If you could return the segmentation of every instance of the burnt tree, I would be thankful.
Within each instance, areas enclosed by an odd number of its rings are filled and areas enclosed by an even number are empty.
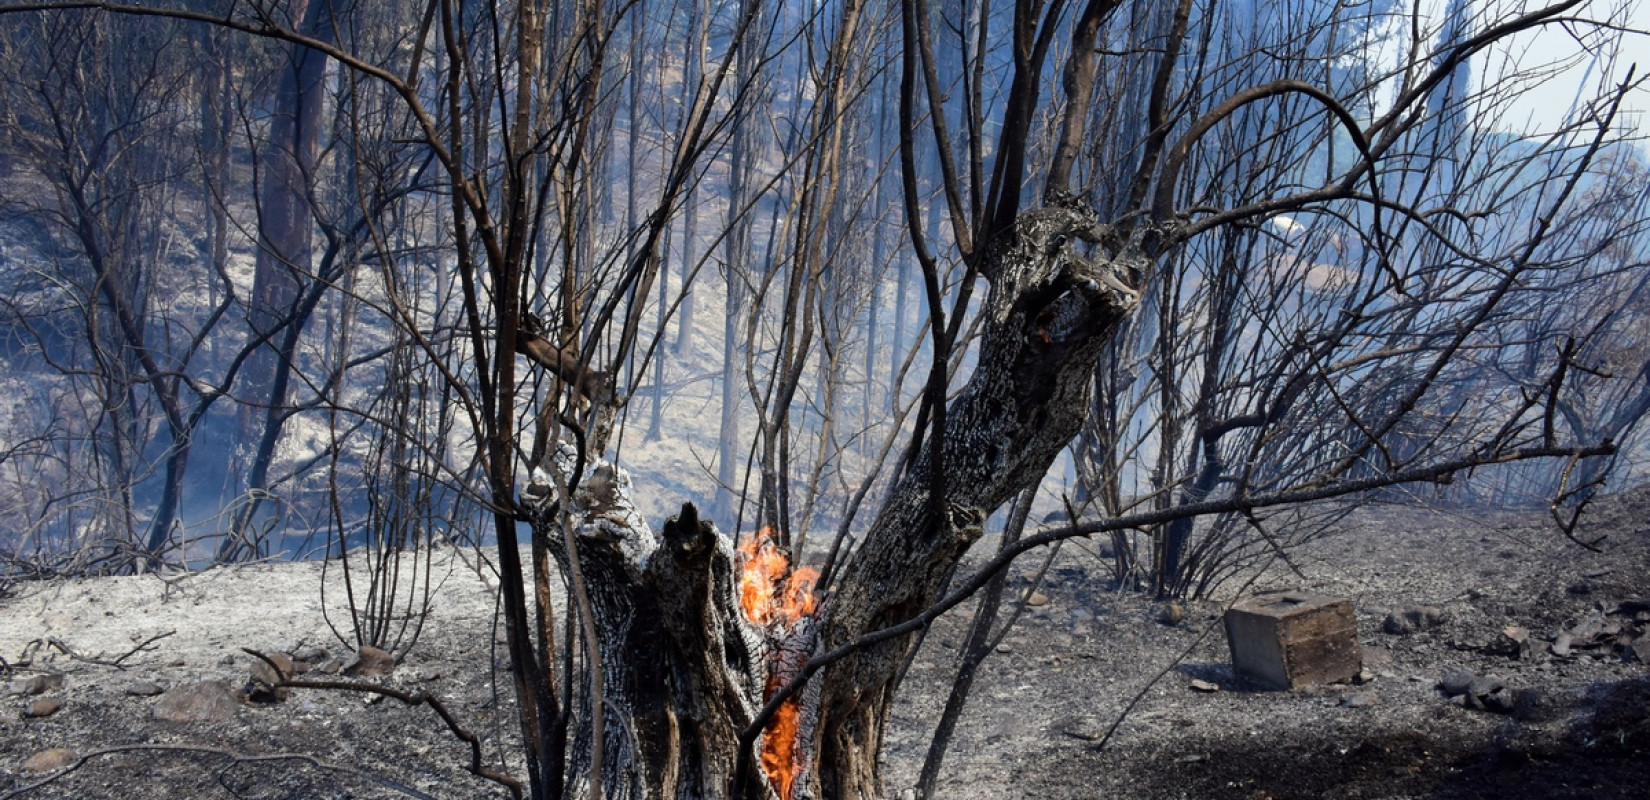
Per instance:
[[[1189,0],[1150,15],[1151,3],[1030,1],[955,21],[919,0],[892,5],[828,4],[801,18],[743,2],[706,21],[721,51],[703,63],[658,163],[648,163],[654,195],[628,231],[599,233],[581,222],[579,201],[609,177],[592,154],[602,98],[617,95],[610,45],[644,4],[430,3],[408,35],[383,53],[358,53],[239,5],[220,14],[100,3],[65,5],[207,23],[304,46],[393,91],[407,112],[399,143],[428,159],[409,192],[438,193],[457,295],[433,323],[394,318],[439,370],[472,428],[462,459],[498,543],[501,602],[528,792],[535,798],[878,798],[885,793],[877,762],[902,671],[923,625],[960,602],[1018,555],[1062,537],[1160,526],[1191,517],[1308,501],[1519,459],[1608,453],[1609,444],[1537,436],[1556,411],[1539,391],[1494,412],[1497,423],[1406,460],[1387,445],[1428,409],[1429,382],[1470,348],[1474,327],[1493,318],[1523,270],[1541,253],[1553,216],[1541,217],[1513,269],[1463,260],[1487,279],[1457,311],[1469,324],[1428,334],[1429,367],[1394,402],[1334,405],[1318,420],[1334,453],[1302,476],[1258,492],[1234,472],[1195,502],[1034,532],[955,587],[957,564],[993,512],[1039,482],[1089,418],[1096,369],[1172,260],[1199,236],[1292,211],[1346,219],[1366,261],[1370,300],[1407,297],[1414,280],[1392,268],[1390,223],[1402,219],[1452,252],[1464,249],[1429,220],[1468,214],[1385,191],[1386,174],[1426,170],[1411,146],[1432,94],[1465,59],[1516,33],[1578,21],[1570,1],[1487,24],[1434,56],[1415,53],[1390,109],[1370,120],[1354,114],[1332,93],[1295,75],[1256,85],[1197,86],[1198,44],[1211,24]],[[789,182],[787,244],[775,313],[775,390],[765,402],[760,518],[775,523],[777,540],[739,551],[690,505],[655,533],[617,456],[625,404],[666,339],[665,317],[686,298],[652,299],[667,267],[665,234],[747,116],[756,88],[784,66],[824,83],[791,93],[810,100],[772,185]],[[927,312],[927,381],[876,511],[855,544],[834,549],[814,593],[810,574],[782,560],[788,539],[789,422],[815,342],[813,289],[828,270],[851,114],[863,113],[865,85],[879,68],[899,75],[898,176],[913,263],[920,271]],[[1292,124],[1329,130],[1341,156],[1283,177],[1239,206],[1211,207],[1181,182],[1207,137],[1244,109],[1289,101]],[[1543,214],[1565,206],[1608,136],[1626,84],[1572,131],[1592,134],[1556,175]],[[1101,66],[1121,52],[1145,76],[1116,98],[1096,85]],[[1134,138],[1113,148],[1088,147],[1091,130],[1129,116]],[[1338,372],[1304,363],[1301,380],[1358,384],[1357,361]],[[755,153],[741,153],[736,199],[760,191]],[[582,256],[599,234],[612,253],[587,268]],[[982,76],[1000,68],[1011,78],[999,94]],[[894,61],[874,61],[878,40]]]

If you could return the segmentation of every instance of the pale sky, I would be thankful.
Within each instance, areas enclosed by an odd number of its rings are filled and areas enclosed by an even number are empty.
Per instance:
[[[1578,93],[1583,102],[1597,97],[1600,85],[1619,85],[1636,59],[1639,63],[1637,78],[1650,77],[1650,34],[1650,0],[1593,0],[1568,16],[1607,22],[1639,32],[1620,34],[1581,24],[1547,25],[1518,35],[1473,58],[1471,66],[1474,90],[1510,74],[1533,73],[1546,65],[1559,65],[1561,69],[1541,69],[1539,75],[1529,74],[1517,101],[1502,111],[1493,128],[1533,135],[1555,129],[1577,104]],[[1518,0],[1473,0],[1476,33],[1491,21],[1505,21],[1547,3]],[[1650,88],[1639,88],[1625,100],[1620,121],[1631,126],[1642,136],[1650,136]],[[1433,50],[1448,0],[1407,0],[1418,4],[1431,37],[1427,48]],[[1397,57],[1397,40],[1408,40],[1408,18],[1393,20],[1400,32],[1382,49]],[[1650,144],[1641,143],[1640,147],[1650,151]],[[1480,117],[1479,125],[1489,121]]]
[[[1617,85],[1626,78],[1630,67],[1638,60],[1637,78],[1650,77],[1650,34],[1650,3],[1603,0],[1583,7],[1579,16],[1610,21],[1640,32],[1624,34],[1615,44],[1616,52],[1588,53],[1582,42],[1562,28],[1548,27],[1541,31],[1518,36],[1496,56],[1487,57],[1479,76],[1489,78],[1498,64],[1512,64],[1514,58],[1522,58],[1526,65],[1560,61],[1575,65],[1536,88],[1520,101],[1509,121],[1522,119],[1545,120],[1538,128],[1548,128],[1556,122],[1552,115],[1567,111],[1573,104],[1579,87],[1586,86],[1589,98],[1601,84]],[[1650,88],[1641,88],[1631,93],[1623,105],[1623,121],[1635,127],[1641,135],[1650,134]],[[1570,29],[1582,33],[1580,26]]]

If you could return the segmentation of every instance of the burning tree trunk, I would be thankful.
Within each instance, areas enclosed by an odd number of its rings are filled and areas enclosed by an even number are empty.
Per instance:
[[[688,504],[655,535],[634,507],[625,470],[601,461],[583,479],[567,446],[525,492],[536,540],[546,543],[568,570],[570,549],[577,557],[595,624],[605,712],[602,758],[605,795],[618,798],[768,796],[759,789],[734,787],[739,737],[764,705],[817,651],[909,619],[931,606],[987,515],[1042,474],[1083,423],[1096,355],[1138,299],[1117,267],[1139,257],[1092,263],[1075,254],[1072,243],[1099,235],[1090,217],[1057,207],[1026,213],[988,254],[982,273],[992,284],[981,364],[952,408],[941,468],[924,455],[914,460],[822,610],[813,610],[811,571],[797,570],[762,536],[739,552]],[[774,797],[880,797],[876,760],[902,663],[915,642],[905,637],[874,646],[833,664],[784,704],[765,727],[758,760]],[[573,741],[572,776],[586,774],[594,757],[590,708],[584,708]],[[931,470],[944,468],[952,486],[942,513],[929,491]],[[564,519],[555,485],[576,486]]]
[[[811,570],[792,570],[787,558],[762,535],[738,550],[688,503],[655,534],[633,505],[629,475],[620,467],[599,461],[582,481],[573,448],[565,447],[552,460],[551,476],[540,470],[524,494],[536,541],[544,543],[569,572],[575,555],[586,596],[569,602],[587,602],[594,619],[603,704],[601,772],[604,798],[723,798],[733,796],[728,779],[736,772],[739,737],[771,694],[786,682],[814,652],[818,640]],[[801,747],[817,708],[818,691],[802,693],[768,728],[761,757],[766,775],[780,798],[792,798],[791,787],[806,763]],[[592,709],[587,694],[584,707],[572,709],[576,724],[570,749],[574,794],[582,796],[596,752]],[[553,481],[576,486],[564,516]],[[754,787],[741,796],[762,797],[766,793]]]

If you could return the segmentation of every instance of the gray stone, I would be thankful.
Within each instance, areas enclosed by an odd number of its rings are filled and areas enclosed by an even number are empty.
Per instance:
[[[1619,624],[1612,629],[1611,623],[1607,620],[1602,612],[1596,611],[1590,614],[1568,630],[1576,645],[1587,646],[1594,643],[1593,640],[1601,635],[1613,636],[1615,630],[1619,630]]]
[[[389,675],[394,671],[396,663],[393,655],[379,648],[364,644],[359,650],[353,662],[343,670],[344,674],[357,677],[380,677]]]
[[[38,773],[49,772],[64,768],[78,759],[78,755],[74,750],[67,748],[51,748],[35,753],[22,763],[22,769],[27,772]]]
[[[129,696],[142,697],[152,697],[161,694],[165,689],[154,682],[146,681],[139,681],[130,684],[124,689],[124,693]]]
[[[1536,654],[1535,644],[1527,628],[1516,625],[1508,625],[1503,630],[1503,635],[1507,637],[1511,646],[1503,646],[1502,650],[1509,651],[1512,656],[1520,660],[1531,660]]]
[[[1501,687],[1505,685],[1505,680],[1499,676],[1494,674],[1474,675],[1468,686],[1468,691],[1477,694],[1483,694]]]
[[[35,696],[62,689],[65,682],[64,674],[56,673],[46,673],[12,681],[8,685],[8,693],[30,696]]]
[[[1161,624],[1169,626],[1179,625],[1184,619],[1184,612],[1179,603],[1171,602],[1160,608],[1156,616],[1157,621]]]
[[[1447,696],[1453,697],[1467,693],[1476,676],[1472,673],[1467,671],[1457,671],[1445,676],[1439,685],[1440,690]]]
[[[1516,692],[1510,690],[1503,686],[1492,692],[1478,697],[1479,702],[1485,710],[1497,713],[1511,714],[1515,711],[1517,700]]]
[[[1447,621],[1449,615],[1442,609],[1436,606],[1418,605],[1404,610],[1390,613],[1383,622],[1383,629],[1386,633],[1394,635],[1406,635],[1419,631],[1434,628]]]
[[[1459,693],[1460,701],[1464,707],[1500,713],[1513,713],[1516,702],[1515,692],[1501,679],[1495,676],[1472,676],[1459,673],[1445,680],[1451,685],[1445,687],[1441,686],[1447,694],[1453,689],[1461,688],[1462,677],[1467,678],[1464,692]]]
[[[1494,676],[1481,676],[1471,680],[1467,688],[1467,693],[1476,697],[1483,697],[1503,690],[1506,686],[1502,680]]]
[[[1197,679],[1193,679],[1188,685],[1192,690],[1204,693],[1213,693],[1217,692],[1221,689],[1218,684]]]
[[[204,681],[175,687],[161,695],[155,705],[154,712],[155,717],[169,722],[220,722],[233,718],[238,710],[238,704],[230,687],[221,681]]]
[[[1569,632],[1565,631],[1561,631],[1556,636],[1554,641],[1551,646],[1551,653],[1562,657],[1570,655],[1573,638]]]

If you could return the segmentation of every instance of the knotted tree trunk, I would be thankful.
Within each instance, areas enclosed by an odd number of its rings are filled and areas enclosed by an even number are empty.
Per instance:
[[[1054,459],[1080,429],[1088,408],[1088,394],[1099,352],[1139,301],[1129,276],[1142,270],[1144,259],[1127,255],[1111,261],[1088,261],[1074,251],[1075,243],[1104,235],[1086,214],[1061,207],[1026,212],[990,249],[980,272],[992,284],[983,313],[987,315],[978,365],[947,413],[942,464],[934,464],[926,448],[896,485],[889,500],[844,571],[830,602],[824,642],[831,649],[866,633],[907,621],[933,604],[966,548],[980,535],[982,521],[1021,490],[1038,482]],[[909,635],[876,645],[830,666],[825,674],[819,757],[819,796],[831,798],[873,798],[882,795],[877,759],[902,664],[917,641]],[[929,494],[934,469],[945,469],[947,490],[942,516]]]
[[[1145,262],[1128,256],[1097,262],[1078,256],[1074,244],[1102,236],[1090,217],[1076,211],[1054,208],[1028,212],[989,250],[980,273],[991,283],[980,363],[949,410],[941,466],[925,452],[911,464],[817,615],[791,628],[751,624],[739,609],[739,559],[728,540],[689,505],[655,535],[630,501],[629,477],[619,467],[598,462],[584,479],[569,475],[576,455],[565,449],[526,492],[535,532],[567,566],[569,529],[595,620],[605,707],[602,762],[607,798],[721,798],[735,796],[739,735],[754,720],[767,694],[794,674],[799,659],[910,619],[932,605],[986,517],[1024,487],[1035,484],[1082,424],[1094,365],[1102,347],[1138,301],[1127,276]],[[789,797],[870,798],[882,796],[877,760],[897,684],[898,669],[916,641],[910,635],[866,648],[826,667],[799,698],[803,722],[794,753],[763,756],[802,764]],[[586,775],[593,754],[589,707],[574,732],[572,775]],[[950,488],[942,506],[930,496],[932,470],[945,469]],[[552,481],[577,483],[563,520]],[[747,787],[745,797],[786,796],[784,786]],[[772,772],[752,769],[758,783]]]

